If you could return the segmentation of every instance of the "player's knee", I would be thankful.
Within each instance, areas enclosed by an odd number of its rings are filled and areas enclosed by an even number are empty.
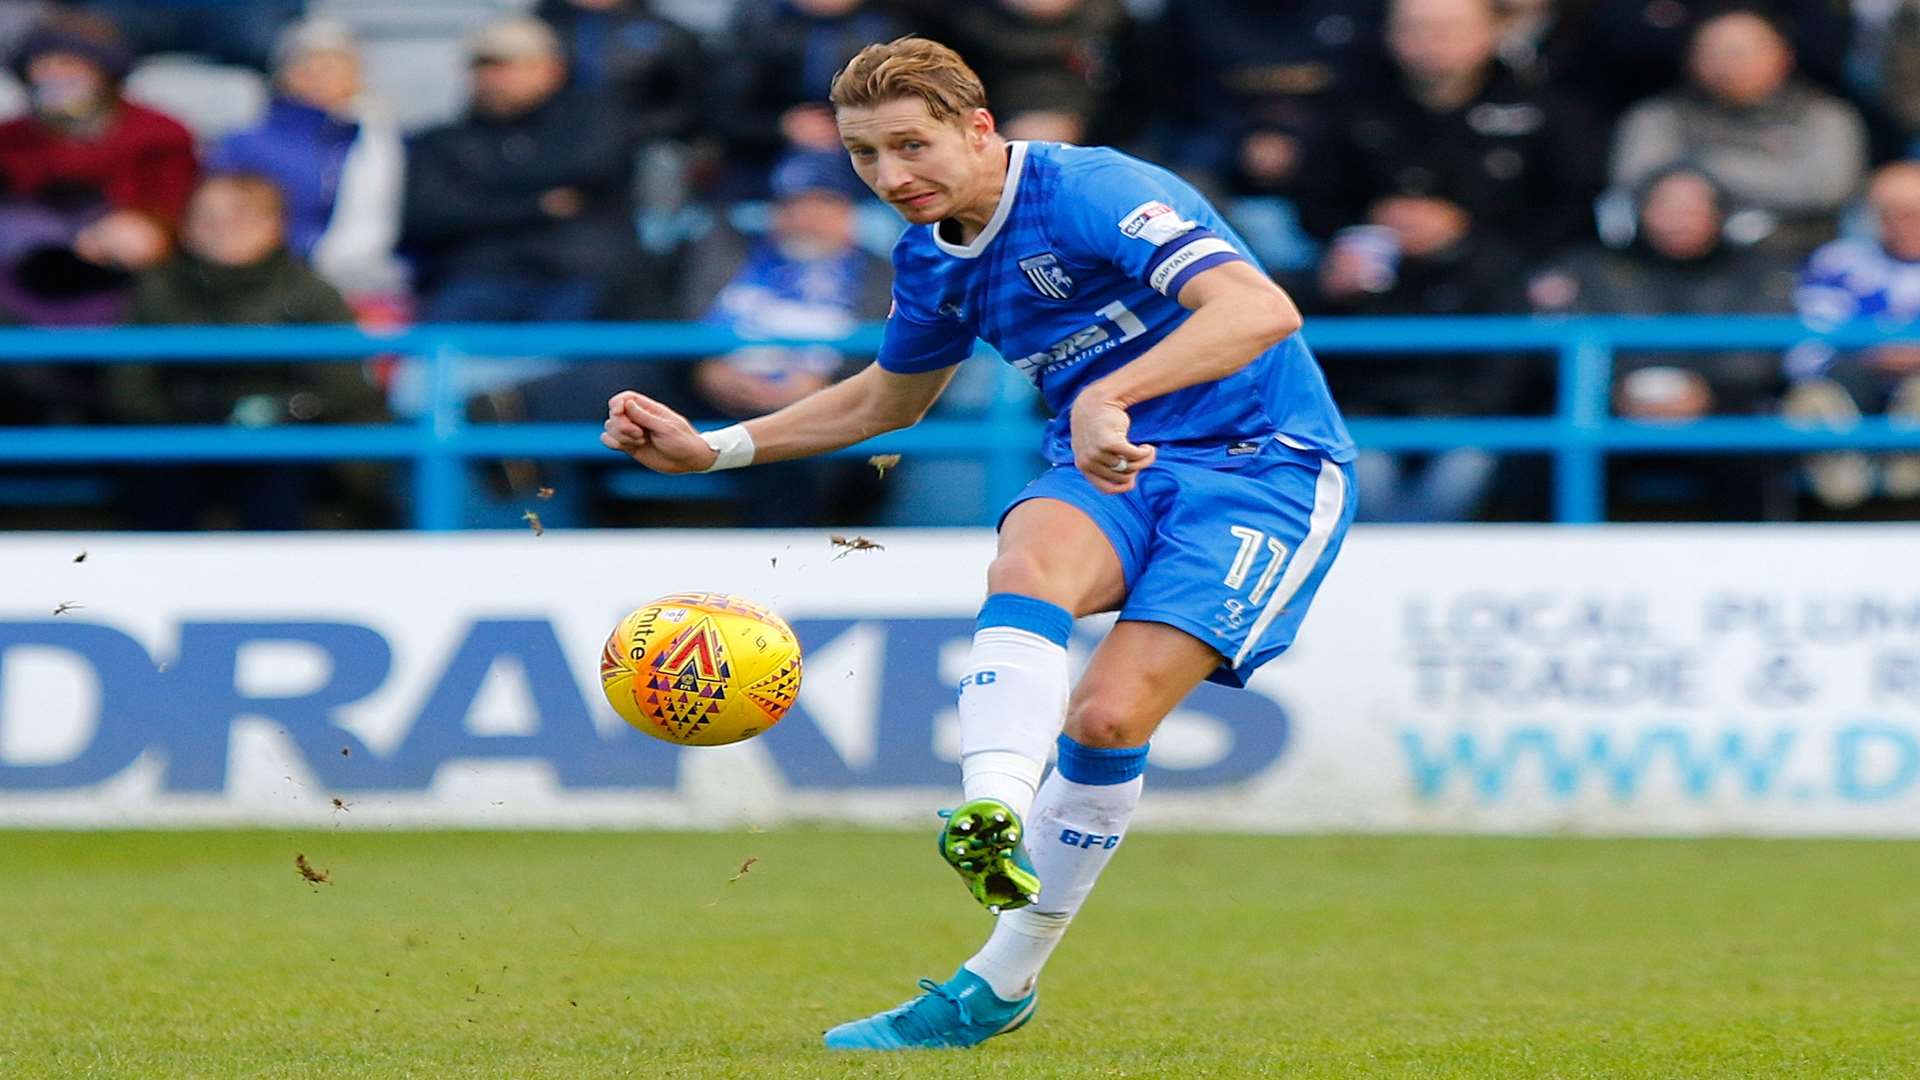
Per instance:
[[[1043,598],[1048,597],[1052,591],[1044,568],[1036,555],[1024,550],[1001,551],[991,562],[988,569],[988,593],[1012,593]]]
[[[1076,697],[1069,702],[1065,732],[1070,738],[1084,746],[1104,749],[1144,746],[1151,734],[1151,724],[1135,714],[1117,695],[1090,695],[1084,698]]]

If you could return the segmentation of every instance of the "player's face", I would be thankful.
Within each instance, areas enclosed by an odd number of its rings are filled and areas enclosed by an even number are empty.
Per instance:
[[[896,208],[911,224],[927,224],[970,213],[983,201],[991,203],[997,194],[1004,169],[990,115],[982,108],[963,124],[933,119],[920,98],[903,98],[871,108],[840,108],[836,122],[857,174],[880,197]]]

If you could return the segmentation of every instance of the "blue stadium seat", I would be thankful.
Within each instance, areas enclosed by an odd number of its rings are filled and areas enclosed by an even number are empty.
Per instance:
[[[104,505],[113,498],[117,487],[109,477],[95,474],[50,474],[46,475],[0,475],[0,506],[19,507],[83,507]]]
[[[737,476],[726,473],[705,473],[669,476],[641,468],[611,470],[606,473],[601,486],[603,492],[610,497],[637,501],[650,500],[673,501],[722,501],[740,497],[740,487]]]
[[[1223,213],[1268,271],[1299,271],[1312,267],[1319,257],[1319,244],[1301,227],[1297,207],[1290,200],[1278,197],[1248,197],[1237,199],[1222,207]]]

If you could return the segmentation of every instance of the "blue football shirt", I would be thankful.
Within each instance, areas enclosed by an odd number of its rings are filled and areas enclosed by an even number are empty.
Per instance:
[[[894,306],[877,361],[886,370],[911,374],[952,366],[968,357],[977,336],[1033,380],[1053,414],[1043,452],[1054,464],[1073,461],[1067,421],[1079,389],[1146,352],[1192,314],[1174,299],[1195,274],[1232,260],[1257,264],[1247,247],[1199,192],[1171,173],[1110,149],[1035,142],[1012,142],[1007,184],[993,218],[972,242],[961,246],[939,235],[938,225],[910,227],[894,248]],[[1155,445],[1163,457],[1198,456],[1227,444],[1275,438],[1341,462],[1353,460],[1354,447],[1316,362],[1297,333],[1231,375],[1142,402],[1130,409],[1132,442]]]

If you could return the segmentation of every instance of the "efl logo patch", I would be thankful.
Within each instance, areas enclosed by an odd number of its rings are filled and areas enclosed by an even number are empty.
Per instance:
[[[1124,235],[1145,240],[1157,247],[1194,229],[1198,223],[1183,219],[1170,205],[1157,201],[1149,201],[1133,209],[1118,225]]]
[[[1069,299],[1076,284],[1053,253],[1049,252],[1019,260],[1018,265],[1034,288],[1044,296],[1059,300]]]

